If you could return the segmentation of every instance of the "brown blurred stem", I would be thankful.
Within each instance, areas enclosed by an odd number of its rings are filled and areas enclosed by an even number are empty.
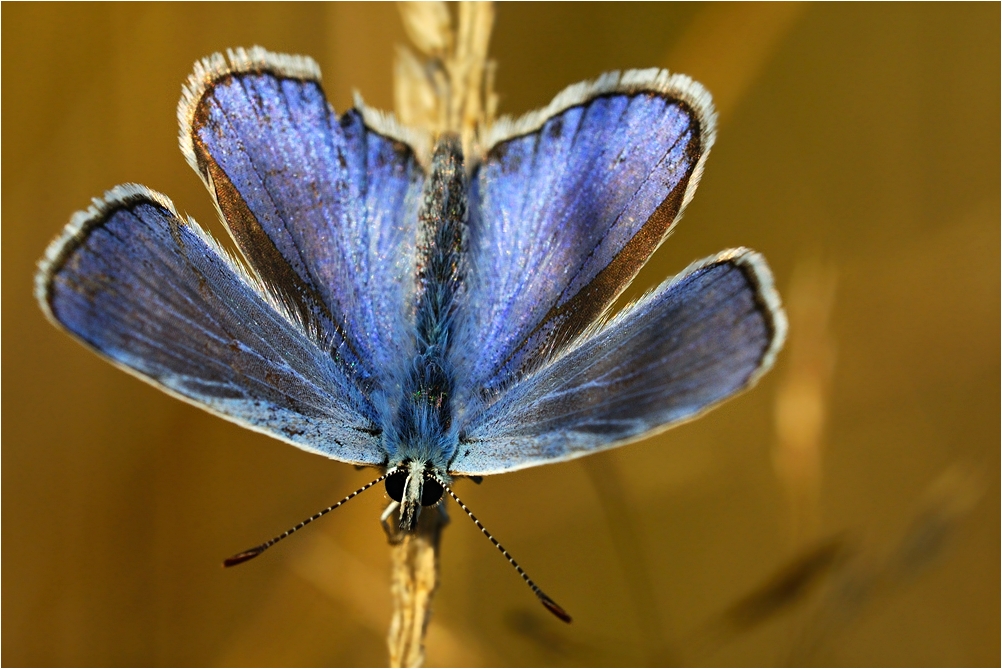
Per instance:
[[[391,561],[392,569],[391,592],[393,603],[393,613],[388,637],[389,655],[389,667],[417,667],[422,665],[425,657],[424,638],[431,616],[431,602],[437,588],[439,567],[438,554],[442,528],[450,522],[442,501],[438,506],[423,509],[419,519],[417,529],[413,532],[402,532],[398,530],[398,510],[391,513],[384,523],[391,546]]]
[[[405,30],[417,54],[404,45],[398,46],[394,80],[396,114],[403,124],[428,130],[433,136],[452,131],[462,136],[465,155],[470,155],[477,129],[492,120],[498,99],[492,90],[494,63],[486,58],[494,17],[494,5],[483,2],[461,2],[454,10],[444,2],[402,2],[398,4]],[[438,554],[441,532],[448,521],[443,502],[436,506],[423,509],[415,532],[401,533],[396,530],[398,518],[396,510],[383,520],[391,545],[393,614],[388,639],[391,667],[417,667],[424,662],[424,637],[431,615],[431,602],[438,583]]]

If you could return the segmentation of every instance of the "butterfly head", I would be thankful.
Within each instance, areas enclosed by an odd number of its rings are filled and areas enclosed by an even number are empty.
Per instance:
[[[385,480],[386,491],[390,498],[400,504],[400,529],[409,531],[415,528],[422,507],[436,505],[442,498],[444,490],[441,481],[447,477],[429,462],[416,460],[403,462],[396,466]]]

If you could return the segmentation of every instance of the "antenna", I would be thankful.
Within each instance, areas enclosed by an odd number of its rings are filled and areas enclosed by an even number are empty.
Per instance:
[[[436,477],[428,476],[439,483],[443,488],[459,505],[481,531],[505,557],[527,584],[547,610],[566,623],[571,623],[572,619],[570,615],[540,589],[507,551],[490,533],[462,501],[458,497],[449,486]]]
[[[350,494],[335,504],[320,511],[279,535],[262,544],[227,558],[223,563],[224,568],[240,564],[256,557],[275,544],[342,505],[361,493],[384,480],[399,469],[394,468]]]

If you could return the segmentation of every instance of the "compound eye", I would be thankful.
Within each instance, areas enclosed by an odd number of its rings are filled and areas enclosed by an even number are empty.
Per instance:
[[[396,471],[385,479],[385,489],[390,498],[398,503],[402,501],[407,475],[407,471]]]
[[[436,504],[442,497],[444,491],[442,486],[434,479],[430,477],[425,477],[422,491],[421,506],[430,506]]]

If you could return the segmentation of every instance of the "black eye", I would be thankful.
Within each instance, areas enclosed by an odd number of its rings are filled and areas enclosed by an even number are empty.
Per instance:
[[[436,504],[441,498],[444,491],[442,487],[434,478],[426,477],[423,485],[421,502],[422,506],[428,506]]]
[[[407,472],[403,471],[398,471],[385,478],[385,489],[390,498],[397,502],[401,502],[403,497],[404,488],[407,477]]]

